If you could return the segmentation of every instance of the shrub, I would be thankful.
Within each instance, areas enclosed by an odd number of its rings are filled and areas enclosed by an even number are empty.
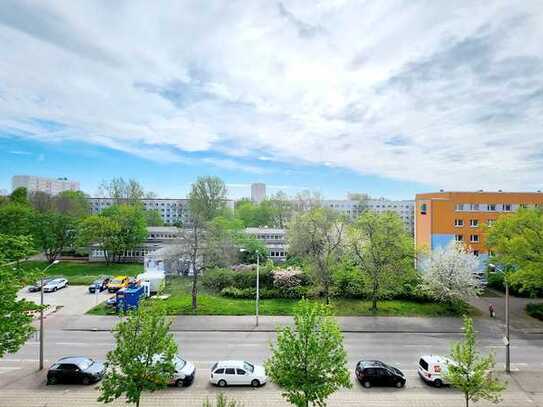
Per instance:
[[[256,288],[249,288],[241,289],[233,287],[227,287],[222,289],[220,293],[223,296],[231,298],[242,299],[256,299]],[[274,289],[262,288],[264,289],[260,289],[259,295],[260,299],[264,299],[279,298],[280,296],[278,291]]]
[[[300,268],[289,267],[286,269],[278,269],[273,271],[273,286],[279,291],[281,298],[301,298],[307,294],[307,285],[309,285],[310,281],[308,277]]]
[[[333,273],[332,280],[332,292],[335,297],[354,298],[361,298],[365,296],[364,287],[365,289],[364,279],[361,273],[357,270],[353,268],[341,267]]]
[[[534,303],[530,303],[526,306],[526,310],[529,315],[533,317],[543,321],[543,303],[537,303],[539,304]]]
[[[233,281],[231,285],[236,288],[243,289],[256,287],[256,271],[249,271],[245,272],[233,272]],[[266,270],[260,270],[259,277],[259,283],[261,288],[273,288],[273,278],[272,273]]]
[[[217,291],[220,291],[225,288],[233,285],[234,281],[234,276],[235,272],[225,269],[217,269],[209,271],[202,276],[202,283],[204,287]]]

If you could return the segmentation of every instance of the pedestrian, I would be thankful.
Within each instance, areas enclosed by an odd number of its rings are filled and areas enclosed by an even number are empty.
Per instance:
[[[489,310],[490,316],[491,318],[495,318],[495,309],[493,304],[490,304],[489,306]]]

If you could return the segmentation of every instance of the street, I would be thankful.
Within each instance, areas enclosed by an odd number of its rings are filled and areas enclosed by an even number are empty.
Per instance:
[[[362,358],[380,359],[401,369],[407,376],[407,384],[405,389],[376,388],[364,389],[355,382],[352,389],[340,391],[332,397],[329,405],[366,405],[445,406],[462,405],[462,396],[457,392],[447,388],[438,389],[428,386],[419,379],[416,372],[418,356],[424,353],[448,353],[451,340],[459,340],[462,334],[353,333],[345,333],[345,345],[348,355],[349,368],[353,370],[357,361]],[[196,379],[192,386],[183,389],[171,388],[152,395],[145,395],[143,405],[154,406],[184,405],[199,406],[206,397],[215,395],[219,390],[208,383],[208,370],[212,362],[221,359],[244,359],[261,363],[269,356],[269,344],[276,335],[272,332],[187,332],[174,332],[182,356],[195,363],[197,370]],[[6,356],[0,363],[0,407],[38,406],[99,405],[95,401],[98,394],[93,386],[45,386],[44,373],[36,373],[38,358],[38,343],[34,338],[15,354]],[[514,339],[512,351],[513,365],[513,378],[509,380],[509,388],[504,397],[504,406],[543,405],[543,336],[534,336]],[[46,367],[63,355],[83,355],[102,360],[115,343],[111,332],[70,331],[59,329],[46,330],[45,347]],[[223,391],[245,402],[245,406],[257,405],[272,406],[286,405],[274,383],[269,383],[261,389],[239,388],[228,388]],[[503,369],[504,354],[502,340],[491,333],[486,333],[478,340],[482,352],[495,351],[498,369]]]

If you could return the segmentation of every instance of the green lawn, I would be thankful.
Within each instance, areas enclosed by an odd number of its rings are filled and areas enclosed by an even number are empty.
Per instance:
[[[70,284],[75,285],[87,285],[92,283],[97,276],[104,275],[126,275],[133,276],[143,272],[143,264],[112,264],[108,266],[104,263],[70,262],[68,261],[64,262],[62,261],[58,264],[53,266],[47,271],[47,275],[52,276],[62,276],[68,279]],[[46,262],[30,261],[23,264],[25,268],[37,270],[42,270],[49,264]]]
[[[459,314],[445,304],[433,303],[421,303],[412,301],[390,300],[378,302],[378,312],[375,314],[370,311],[371,302],[353,299],[333,299],[331,305],[335,316],[424,316],[428,317],[457,316]],[[198,297],[197,315],[253,315],[255,311],[255,300],[227,298],[213,293],[201,288]],[[167,299],[160,301],[165,307],[169,315],[192,315],[190,290],[191,280],[186,278],[168,279],[166,291],[171,296]],[[297,300],[285,299],[262,299],[260,303],[260,314],[273,316],[286,315],[292,315]],[[105,315],[108,310],[101,304],[88,312],[94,315]],[[476,310],[470,309],[471,315],[477,315]],[[147,300],[147,302],[154,302],[160,300]]]

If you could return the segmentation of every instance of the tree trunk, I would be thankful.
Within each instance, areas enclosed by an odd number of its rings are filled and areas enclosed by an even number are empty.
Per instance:
[[[469,407],[469,395],[466,393],[465,395],[466,407]]]
[[[196,313],[197,305],[197,284],[198,274],[197,269],[193,264],[193,275],[192,294],[192,311]]]

